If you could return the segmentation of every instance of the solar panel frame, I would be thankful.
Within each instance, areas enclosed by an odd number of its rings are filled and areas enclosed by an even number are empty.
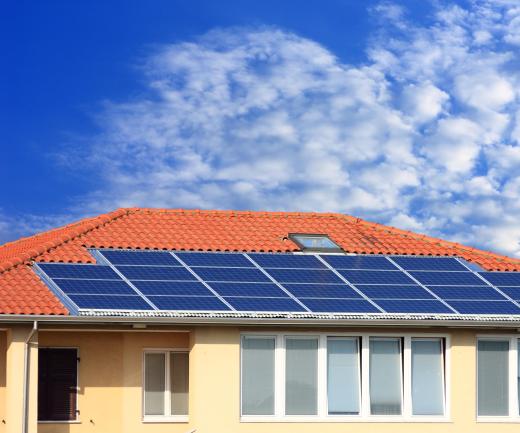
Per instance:
[[[461,314],[493,315],[496,314],[520,314],[520,308],[512,302],[508,300],[500,301],[488,301],[476,300],[471,301],[465,300],[450,300],[446,301]]]
[[[436,299],[436,297],[420,285],[405,285],[401,286],[387,285],[357,285],[356,287],[368,297],[377,302],[378,299],[404,299],[402,300]]]
[[[69,279],[53,279],[54,283],[67,295],[74,294],[123,295],[137,295],[138,293],[129,285],[123,280],[91,280]]]
[[[284,254],[262,253],[248,253],[248,255],[256,264],[265,269],[273,268],[300,269],[326,269],[325,265],[313,255],[293,254]]]
[[[427,313],[448,314],[454,314],[454,312],[446,305],[438,299],[423,299],[419,300],[403,299],[377,299],[377,304],[387,312],[390,313],[398,313],[423,314]]]
[[[490,284],[494,286],[520,286],[520,272],[478,272],[477,274],[483,278]]]
[[[457,286],[455,285],[464,286],[490,286],[488,284],[473,273],[469,271],[462,272],[456,271],[451,271],[447,272],[441,271],[410,271],[409,274],[423,285],[426,286]]]
[[[283,283],[284,288],[286,289],[299,299],[306,298],[326,298],[349,299],[363,299],[363,296],[357,291],[348,285],[346,284],[333,284],[321,285],[313,284]]]
[[[446,301],[451,300],[507,300],[507,298],[494,288],[490,286],[428,286],[429,289],[442,299]]]
[[[116,266],[120,265],[143,266],[171,266],[182,267],[182,265],[169,251],[157,251],[111,250],[97,250],[109,263]]]
[[[121,280],[121,277],[109,266],[93,264],[43,263],[38,263],[39,268],[51,279],[63,278],[66,279],[83,279],[94,280],[98,279],[107,280]]]
[[[191,270],[202,280],[206,282],[260,282],[258,283],[266,282],[270,282],[269,278],[266,275],[256,268],[226,268],[204,267],[198,267]]]
[[[417,283],[404,273],[398,270],[394,271],[364,270],[338,270],[339,273],[348,281],[355,286],[364,284],[377,285],[385,284],[392,285],[416,285]]]
[[[384,256],[368,256],[360,255],[356,256],[338,255],[322,255],[319,256],[333,268],[337,270],[344,270],[348,269],[353,270],[397,270],[399,269]]]
[[[187,266],[191,268],[204,267],[240,268],[251,268],[255,266],[241,253],[218,253],[196,252],[175,252],[175,257],[179,259]]]
[[[216,296],[206,286],[198,281],[157,281],[135,280],[131,283],[145,296],[191,296]]]
[[[507,296],[513,300],[517,302],[520,302],[520,286],[498,286],[497,288]]]
[[[348,299],[326,298],[301,298],[301,300],[307,307],[311,311],[317,313],[381,313],[381,311],[374,305],[366,299]]]
[[[120,265],[115,267],[125,278],[131,281],[136,280],[161,281],[194,281],[197,279],[186,268],[182,267],[156,266],[136,266]]]
[[[276,284],[270,282],[268,283],[251,283],[209,282],[208,285],[220,295],[223,297],[244,296],[259,297],[286,298],[290,296]]]
[[[406,271],[467,271],[469,270],[454,257],[428,257],[396,256],[392,256],[390,259]]]
[[[134,296],[99,295],[72,294],[68,296],[74,304],[78,306],[79,309],[113,310],[128,310],[133,311],[137,310],[142,311],[151,311],[155,309],[142,298],[142,297],[137,294]]]
[[[161,296],[152,295],[147,297],[162,311],[174,310],[177,311],[233,311],[229,306],[216,296],[165,296],[161,295]],[[180,308],[171,308],[176,305]]]
[[[343,281],[336,275],[328,269],[291,269],[271,268],[266,270],[276,281],[283,285],[283,283],[292,283],[327,284],[339,284]]]
[[[225,297],[226,301],[238,311],[250,311],[255,312],[259,311],[268,312],[266,311],[275,312],[305,312],[305,308],[302,306],[291,297],[281,298],[257,297]],[[252,308],[247,308],[249,306]]]

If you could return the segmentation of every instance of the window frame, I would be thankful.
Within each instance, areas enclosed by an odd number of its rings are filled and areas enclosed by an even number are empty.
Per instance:
[[[256,337],[275,338],[275,347],[274,351],[275,363],[275,398],[273,415],[242,415],[242,345],[240,349],[240,357],[239,410],[240,422],[325,422],[340,423],[356,422],[379,423],[395,422],[426,423],[440,423],[451,422],[451,404],[450,400],[451,392],[451,339],[449,334],[431,333],[375,332],[268,332],[241,332],[240,343],[243,336]],[[403,342],[402,348],[403,384],[402,388],[403,398],[402,415],[370,415],[369,377],[369,337],[384,338],[401,338]],[[317,390],[318,405],[317,415],[285,415],[285,337],[318,337]],[[357,338],[359,342],[358,349],[360,377],[359,376],[360,410],[359,415],[328,414],[327,393],[327,337]],[[440,338],[443,343],[444,415],[412,415],[411,360],[411,338],[425,339],[432,338]]]
[[[328,235],[323,233],[289,233],[288,238],[293,242],[300,248],[301,252],[310,253],[328,253],[326,252],[335,253],[344,253],[343,249]],[[328,239],[328,240],[337,247],[306,247],[297,237],[324,238]]]
[[[141,419],[142,423],[185,423],[189,422],[189,404],[188,407],[188,414],[184,415],[171,415],[171,375],[170,368],[171,362],[170,358],[172,353],[184,353],[188,355],[188,364],[189,366],[190,352],[188,348],[143,348],[142,357],[141,408]],[[146,354],[163,354],[166,356],[165,361],[165,402],[164,400],[165,409],[168,408],[164,415],[146,415],[145,412],[146,374]],[[189,373],[189,369],[188,372],[188,400],[189,398]]]
[[[479,423],[520,423],[520,401],[518,387],[519,365],[518,352],[520,349],[520,334],[480,334],[476,336],[475,345],[475,382],[476,386],[475,401],[475,409],[476,421]],[[478,357],[479,359],[478,344],[479,341],[506,341],[509,343],[508,362],[508,370],[509,388],[508,396],[509,414],[501,416],[499,415],[479,415],[478,410]]]
[[[69,420],[37,420],[37,424],[77,424],[81,423],[80,414],[79,401],[80,385],[80,348],[77,346],[39,346],[38,351],[41,349],[68,349],[76,351],[76,366],[76,383],[75,406],[75,419]]]

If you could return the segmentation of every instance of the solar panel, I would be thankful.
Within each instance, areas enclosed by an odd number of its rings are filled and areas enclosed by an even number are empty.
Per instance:
[[[440,286],[459,285],[476,286],[481,285],[486,286],[487,284],[477,276],[470,272],[437,272],[417,271],[413,271],[409,273],[422,284],[429,286],[430,285],[442,285]]]
[[[299,300],[306,305],[312,312],[349,313],[379,313],[380,311],[376,307],[366,300],[346,299],[335,299],[313,298],[304,298]]]
[[[429,292],[420,286],[416,285],[403,286],[383,285],[357,285],[356,287],[368,297],[372,299],[436,299]]]
[[[136,291],[123,280],[90,280],[68,279],[57,279],[53,281],[62,291],[68,294],[97,294],[120,295],[136,295]]]
[[[192,310],[215,311],[220,311],[229,310],[231,309],[215,296],[149,296],[148,298],[152,301],[157,308],[161,310],[184,310],[188,311]]]
[[[286,293],[275,284],[269,283],[235,283],[227,282],[223,283],[211,282],[209,284],[220,296],[239,296],[262,297],[288,297],[287,293]]]
[[[125,251],[101,250],[100,253],[111,263],[115,265],[147,265],[170,266],[182,266],[169,252],[159,251]]]
[[[154,310],[141,296],[123,296],[91,295],[79,295],[73,294],[68,296],[79,308],[86,309],[99,309],[122,310]]]
[[[488,301],[447,301],[449,304],[462,314],[520,314],[520,308],[511,302],[509,301]]]
[[[520,272],[480,272],[479,274],[492,284],[496,286],[520,286]]]
[[[334,284],[318,285],[320,284],[291,284],[285,283],[282,285],[295,296],[299,298],[338,298],[353,299],[362,298],[362,296],[348,285]]]
[[[232,268],[200,267],[198,268],[193,268],[193,270],[202,280],[207,281],[238,282],[271,282],[268,277],[259,270],[254,268]]]
[[[497,287],[508,296],[516,301],[520,301],[520,287]]]
[[[277,311],[296,312],[305,311],[305,309],[291,298],[274,298],[252,297],[226,297],[225,300],[237,310],[240,311]]]
[[[373,269],[384,270],[395,270],[399,269],[385,257],[377,256],[353,256],[331,255],[321,255],[322,260],[323,259],[335,269],[362,269],[369,270]]]
[[[180,258],[186,264],[191,267],[205,266],[206,267],[255,267],[243,254],[225,253],[212,253],[180,252],[176,252],[176,256]]]
[[[248,254],[259,266],[266,268],[271,268],[316,269],[322,269],[327,267],[314,256],[310,255],[275,254]]]
[[[161,280],[182,281],[197,280],[186,268],[158,266],[117,266],[116,268],[129,280]]]
[[[95,265],[85,264],[57,264],[49,263],[51,264],[38,263],[39,267],[51,278],[87,279],[91,280],[98,279],[116,279],[114,280],[122,279],[108,266]]]
[[[360,284],[381,284],[404,285],[408,284],[415,285],[417,284],[405,274],[400,271],[379,271],[357,270],[339,270],[338,272],[350,282],[355,285]]]
[[[214,296],[214,294],[203,284],[199,282],[189,281],[142,281],[136,280],[131,283],[144,295],[159,295],[182,296]]]
[[[442,313],[453,314],[453,311],[441,302],[437,300],[402,300],[404,299],[394,300],[385,299],[383,300],[376,300],[377,304],[383,308],[387,313]]]
[[[430,290],[442,299],[447,300],[481,299],[482,300],[505,300],[506,298],[493,288],[486,286],[429,286]]]
[[[289,269],[267,269],[267,272],[276,280],[281,283],[316,283],[327,284],[342,283],[342,280],[331,271],[329,270]]]
[[[467,269],[459,262],[454,258],[438,257],[409,257],[398,256],[390,258],[404,269],[409,271],[413,270],[417,271],[421,270],[430,271],[467,271]]]

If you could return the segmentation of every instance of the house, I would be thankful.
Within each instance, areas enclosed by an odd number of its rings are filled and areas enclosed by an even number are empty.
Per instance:
[[[0,246],[0,432],[78,433],[85,432],[116,433],[349,432],[519,432],[520,426],[520,260],[338,214],[132,209],[118,210]]]

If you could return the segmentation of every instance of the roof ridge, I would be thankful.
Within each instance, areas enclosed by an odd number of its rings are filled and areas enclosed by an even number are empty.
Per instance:
[[[88,217],[75,222],[40,233],[12,241],[0,246],[0,255],[7,249],[13,249],[18,246],[31,241],[37,241],[42,238],[41,242],[33,246],[29,246],[26,251],[20,251],[19,255],[3,259],[0,257],[0,274],[20,264],[25,263],[65,243],[75,239],[112,221],[120,217],[133,213],[133,209],[129,208],[120,208],[111,212],[94,217]],[[45,237],[53,233],[53,232],[64,231],[62,235],[54,239],[45,240]]]

